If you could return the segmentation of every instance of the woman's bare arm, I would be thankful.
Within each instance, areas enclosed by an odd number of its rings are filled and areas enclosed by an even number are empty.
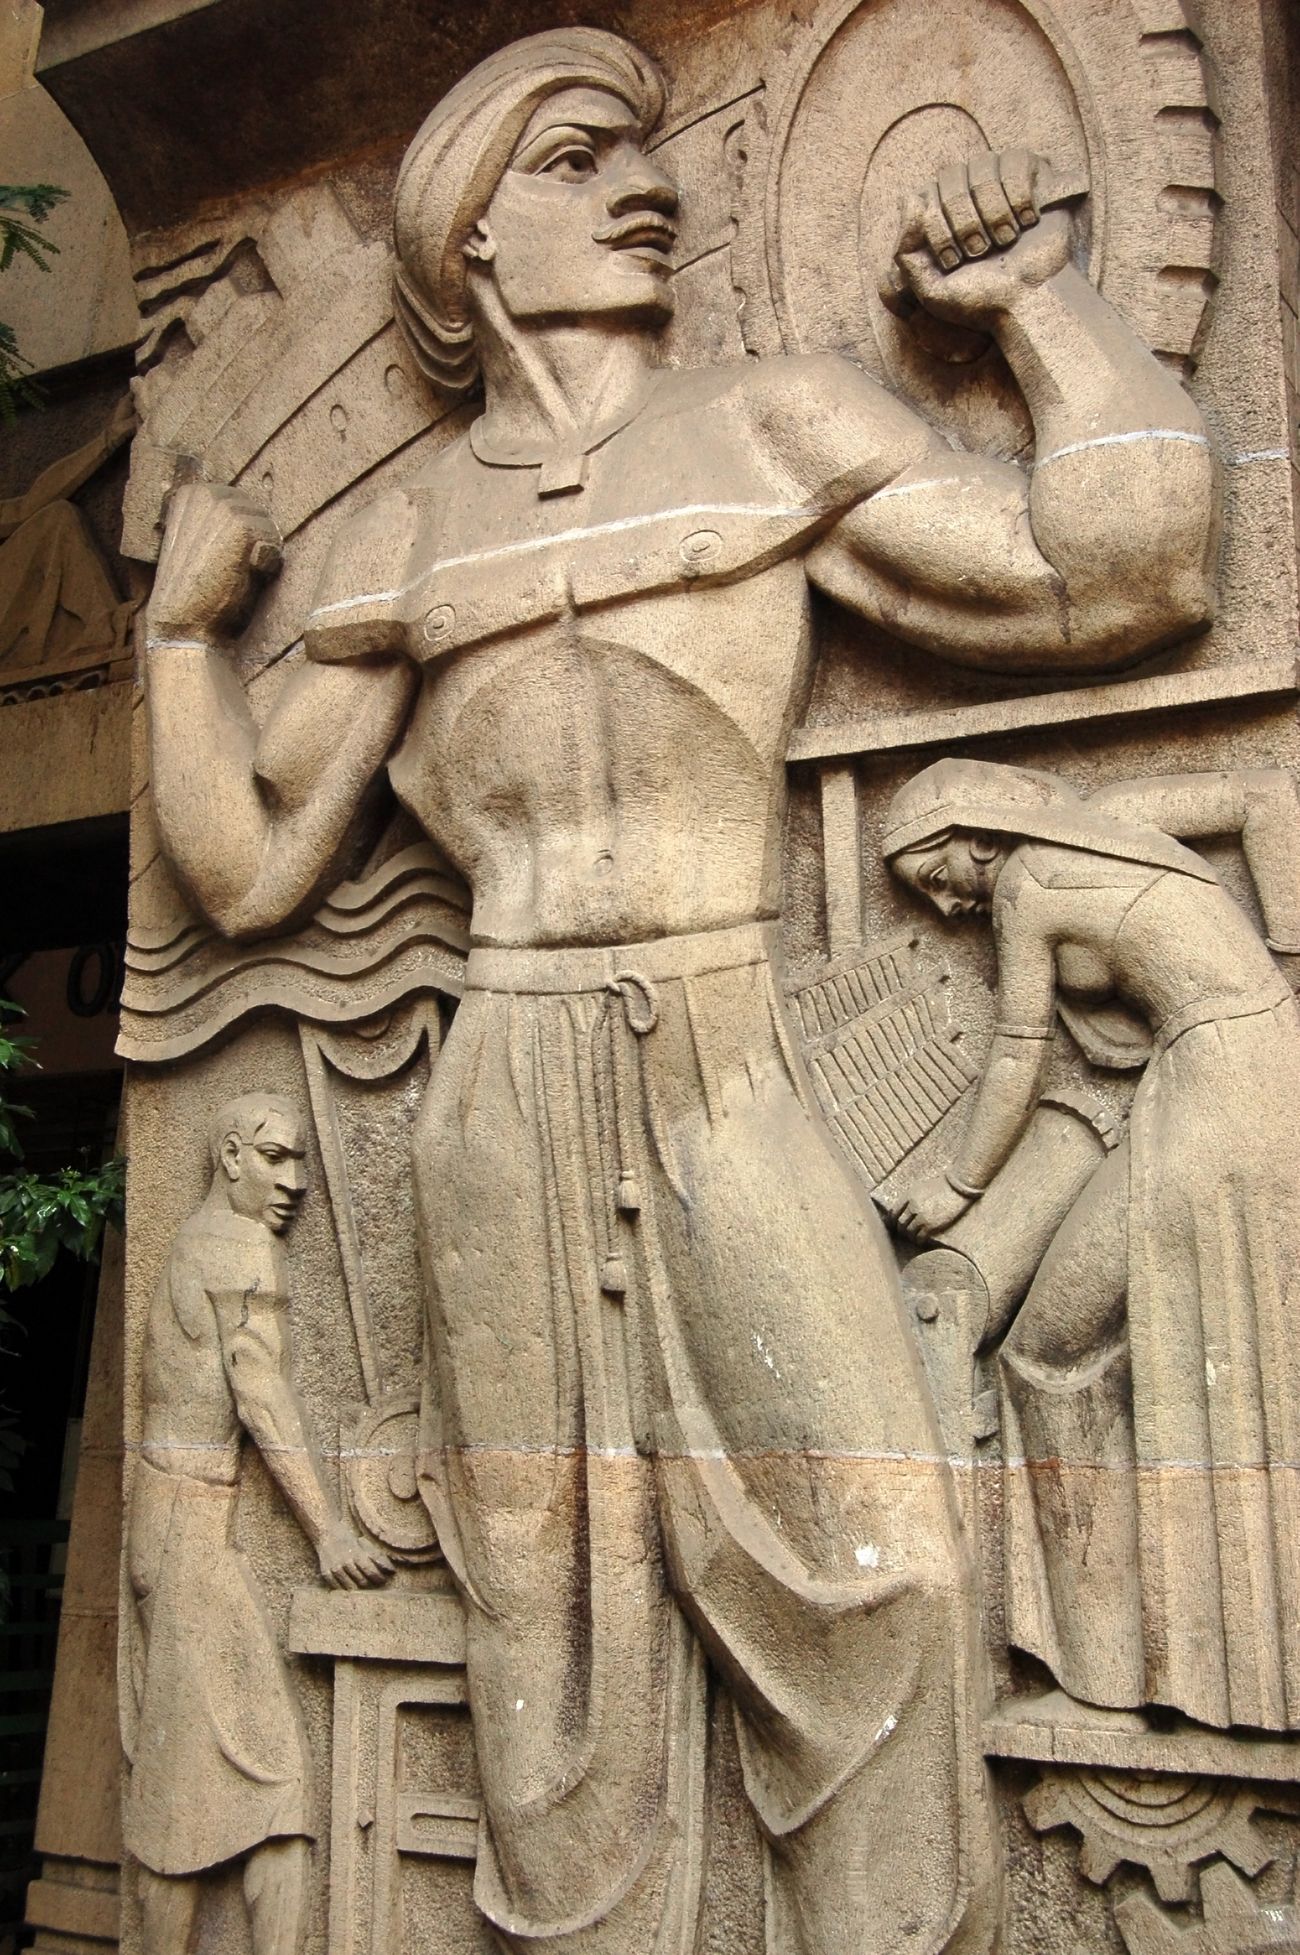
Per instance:
[[[1043,911],[1043,893],[1013,858],[999,877],[993,916],[999,967],[996,1028],[993,1042],[964,1138],[949,1174],[950,1183],[961,1192],[982,1191],[1002,1167],[1024,1131],[1036,1105],[1051,1046],[1055,1009],[1054,950]]]
[[[1118,819],[1139,822],[1186,841],[1225,835],[1239,837],[1263,912],[1270,947],[1285,954],[1300,954],[1300,801],[1293,776],[1284,769],[1262,768],[1151,777],[1107,785],[1092,795],[1090,801]]]
[[[1006,1161],[1027,1126],[1039,1098],[1051,1046],[1055,1008],[1054,944],[1046,911],[1046,894],[1014,857],[1002,871],[995,893],[993,923],[998,946],[999,978],[995,1034],[963,1140],[951,1165],[941,1174],[926,1175],[910,1187],[897,1210],[897,1227],[922,1243],[942,1234],[981,1194]]]

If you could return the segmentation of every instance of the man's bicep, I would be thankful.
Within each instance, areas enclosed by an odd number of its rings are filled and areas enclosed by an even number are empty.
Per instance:
[[[419,675],[406,658],[391,658],[323,665],[307,659],[288,677],[259,737],[256,756],[256,773],[277,812],[291,813],[333,789],[340,797],[354,802],[384,762],[404,720]]]
[[[1016,466],[938,447],[849,511],[809,556],[809,579],[829,596],[886,627],[893,635],[955,660],[1013,670],[1050,664],[1051,650],[1061,633],[1059,581],[1035,544],[1029,517],[1027,479]]]

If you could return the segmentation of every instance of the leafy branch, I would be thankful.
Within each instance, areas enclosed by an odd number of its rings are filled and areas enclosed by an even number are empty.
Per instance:
[[[7,1349],[5,1333],[19,1322],[2,1298],[39,1281],[52,1267],[61,1249],[84,1261],[95,1258],[106,1222],[120,1223],[124,1204],[124,1162],[115,1158],[100,1166],[64,1167],[48,1178],[23,1167],[19,1122],[32,1116],[31,1109],[11,1099],[5,1089],[6,1076],[36,1065],[33,1040],[13,1029],[12,1020],[22,1016],[21,1008],[0,998],[0,1160],[16,1164],[0,1172],[0,1353]],[[12,1410],[0,1403],[0,1490],[11,1491],[17,1466],[28,1445]],[[0,1569],[0,1616],[7,1605],[7,1580]]]
[[[124,1163],[115,1157],[106,1163],[64,1167],[47,1177],[16,1164],[0,1173],[0,1298],[39,1281],[50,1271],[61,1249],[87,1262],[96,1257],[105,1223],[121,1221],[124,1201]],[[31,1110],[10,1099],[4,1089],[4,1076],[35,1064],[32,1041],[4,1022],[4,1014],[20,1015],[20,1008],[0,1000],[0,1155],[19,1165],[24,1160],[18,1124]],[[0,1331],[15,1319],[0,1301]]]
[[[37,229],[69,192],[51,184],[22,186],[0,185],[0,274],[9,269],[16,258],[25,257],[44,271],[51,270],[50,259],[59,252],[59,246]],[[0,321],[0,421],[13,421],[19,406],[38,404],[42,391],[28,376],[32,362],[20,351],[13,328]]]
[[[33,186],[0,186],[0,272],[6,271],[19,253],[30,258],[43,270],[50,270],[49,257],[59,253],[59,247],[34,227],[46,220],[58,203],[65,201],[70,193],[54,185],[40,184]]]

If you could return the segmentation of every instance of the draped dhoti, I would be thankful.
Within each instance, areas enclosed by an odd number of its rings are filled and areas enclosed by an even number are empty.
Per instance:
[[[722,1689],[732,1705],[744,1787],[763,1839],[768,1948],[792,1955],[926,1955],[988,1947],[996,1908],[972,1701],[969,1594],[949,1481],[885,1233],[809,1103],[771,975],[774,926],[750,926],[612,949],[473,951],[465,996],[416,1130],[416,1179],[430,1303],[431,1380],[425,1403],[421,1482],[467,1604],[469,1689],[484,1794],[476,1898],[507,1946],[690,1955],[705,1865],[706,1691]]]
[[[137,1609],[138,1637],[132,1680],[139,1711],[124,1819],[125,1844],[132,1855],[156,1874],[188,1875],[222,1864],[273,1838],[311,1835],[306,1747],[280,1650],[247,1561],[230,1537],[238,1488],[158,1470],[143,1456],[137,1460],[131,1498],[127,1561]]]

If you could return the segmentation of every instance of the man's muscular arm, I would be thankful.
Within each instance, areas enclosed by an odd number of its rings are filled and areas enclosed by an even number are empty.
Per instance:
[[[195,903],[224,934],[240,939],[268,933],[308,910],[336,862],[363,793],[382,764],[403,722],[416,681],[415,669],[395,659],[333,667],[305,666],[291,677],[260,734],[225,655],[230,637],[243,622],[260,578],[278,562],[278,539],[270,521],[236,491],[191,484],[174,498],[148,618],[146,681],[153,796],[163,845]]]
[[[322,1575],[331,1586],[359,1588],[383,1583],[393,1571],[391,1562],[356,1536],[337,1511],[327,1491],[308,1418],[289,1371],[289,1339],[283,1300],[255,1292],[217,1293],[212,1299],[217,1321],[224,1365],[241,1424],[254,1440],[270,1472],[318,1556]]]
[[[1036,458],[1029,469],[948,447],[917,421],[917,448],[885,486],[850,510],[808,560],[813,583],[903,639],[962,663],[1009,671],[1112,670],[1207,623],[1213,612],[1212,563],[1217,540],[1218,484],[1200,413],[1190,398],[1069,260],[1069,220],[1064,210],[1038,210],[1038,180],[1047,168],[1020,151],[946,171],[918,204],[899,243],[898,278],[936,316],[992,333],[1022,390],[1036,429]],[[835,409],[846,447],[854,436],[870,450],[881,390],[845,365]]]

